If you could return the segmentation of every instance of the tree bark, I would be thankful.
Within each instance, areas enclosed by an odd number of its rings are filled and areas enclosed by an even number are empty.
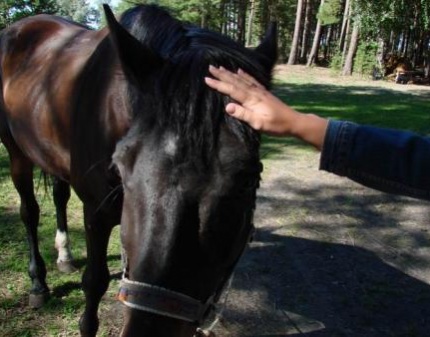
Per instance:
[[[325,62],[327,60],[329,55],[330,55],[331,49],[330,47],[333,34],[333,25],[329,25],[327,30],[326,37],[326,43],[324,47],[324,58]]]
[[[207,28],[208,24],[208,13],[206,7],[203,5],[201,9],[201,19],[200,24],[201,28]]]
[[[345,37],[343,45],[342,54],[341,62],[342,66],[344,65],[347,52],[348,44],[348,36],[350,31],[350,27],[351,21],[349,17],[348,16],[346,24]]]
[[[344,48],[344,45],[346,37],[347,31],[347,24],[349,20],[350,2],[350,0],[346,0],[345,5],[342,23],[340,35],[339,40],[339,49],[341,52]]]
[[[320,44],[322,27],[321,20],[318,19],[314,37],[312,48],[310,53],[308,59],[306,66],[310,66],[314,64],[316,59],[317,59],[319,46]],[[324,4],[324,0],[321,0],[320,5],[320,9],[323,4]]]
[[[255,0],[251,0],[250,3],[250,13],[248,18],[247,29],[246,46],[251,46],[252,42],[252,30],[255,13]]]
[[[407,57],[408,55],[409,44],[410,36],[410,29],[408,29],[406,33],[405,32],[403,38],[405,39],[402,42],[402,48],[401,52],[403,57]]]
[[[346,58],[344,67],[343,68],[342,75],[347,76],[348,76],[352,75],[353,63],[354,58],[357,48],[358,44],[359,32],[359,27],[357,23],[354,23],[353,30],[351,36],[351,40],[349,46],[348,53]]]
[[[307,57],[308,51],[308,44],[310,27],[311,1],[309,0],[305,0],[305,13],[303,29],[300,54],[300,62],[305,62]]]
[[[303,5],[304,0],[298,0],[297,3],[297,7],[295,25],[293,37],[293,39],[290,52],[288,62],[289,65],[292,65],[296,63],[298,48],[298,44],[299,38],[302,19]]]
[[[238,29],[237,34],[237,41],[241,44],[245,45],[245,38],[246,22],[247,4],[247,0],[240,0],[238,6],[238,14],[237,25]]]
[[[226,21],[227,23],[226,16],[226,0],[222,0],[220,3],[220,15],[222,19],[221,21],[220,32],[225,35],[226,35],[226,29],[227,31],[226,25],[227,27]]]

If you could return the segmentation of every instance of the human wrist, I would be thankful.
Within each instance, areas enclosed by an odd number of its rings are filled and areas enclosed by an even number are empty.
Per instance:
[[[294,111],[295,114],[290,133],[292,136],[302,140],[307,143],[314,146],[320,151],[323,145],[323,144],[328,123],[328,120],[314,114],[307,114]]]

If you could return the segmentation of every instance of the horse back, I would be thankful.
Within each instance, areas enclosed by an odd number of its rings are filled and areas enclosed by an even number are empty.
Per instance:
[[[92,31],[82,26],[57,17],[45,15],[40,15],[19,21],[2,32],[0,48],[0,66],[3,94],[3,105],[0,109],[3,116],[7,121],[10,132],[20,149],[36,164],[47,172],[67,180],[70,175],[70,144],[72,103],[76,81],[91,55],[100,42],[107,34],[106,30]]]

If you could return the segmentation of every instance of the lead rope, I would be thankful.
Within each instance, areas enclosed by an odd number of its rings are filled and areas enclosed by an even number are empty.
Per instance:
[[[201,327],[197,328],[196,333],[193,337],[214,337],[216,336],[213,330],[220,321],[227,306],[228,299],[234,277],[234,273],[233,273],[228,282],[225,288],[222,301],[214,307],[216,312],[213,320],[209,326],[202,329]]]

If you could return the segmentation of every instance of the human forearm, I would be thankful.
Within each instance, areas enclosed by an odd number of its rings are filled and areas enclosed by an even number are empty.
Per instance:
[[[328,120],[313,114],[307,114],[296,112],[296,115],[294,119],[291,123],[291,128],[290,135],[295,137],[313,146],[319,150],[322,149],[328,124]]]
[[[404,131],[381,128],[369,126],[364,126],[348,122],[330,121],[327,129],[324,146],[321,156],[320,169],[342,176],[345,176],[363,185],[385,192],[430,200],[430,151],[430,138]]]

